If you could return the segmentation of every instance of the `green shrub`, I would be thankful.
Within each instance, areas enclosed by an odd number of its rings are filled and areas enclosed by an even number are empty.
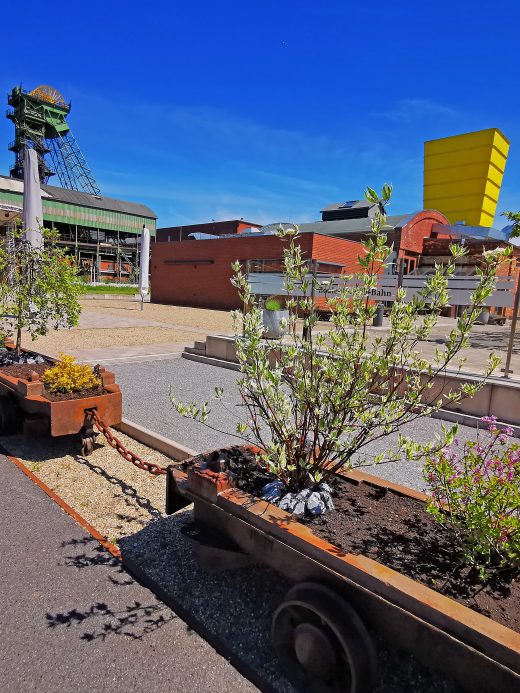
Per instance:
[[[369,187],[366,192],[367,200],[376,207],[369,234],[358,256],[359,272],[339,275],[337,286],[327,300],[331,313],[330,332],[312,332],[318,320],[313,296],[324,291],[319,278],[309,274],[308,265],[298,241],[298,229],[280,229],[278,234],[284,244],[284,304],[288,311],[289,339],[266,345],[261,307],[239,262],[234,263],[233,283],[247,312],[235,311],[235,346],[241,373],[238,383],[245,414],[232,435],[260,448],[259,459],[291,492],[311,488],[322,479],[355,464],[385,462],[405,456],[417,459],[446,444],[444,440],[430,442],[416,441],[401,434],[402,427],[477,392],[499,361],[492,353],[481,382],[471,382],[438,398],[432,385],[445,376],[447,367],[468,344],[469,335],[483,304],[493,291],[497,266],[510,251],[487,251],[471,301],[456,321],[443,346],[439,346],[432,358],[426,359],[418,348],[419,342],[427,340],[449,300],[448,279],[454,275],[456,262],[466,251],[456,244],[451,245],[452,259],[444,264],[438,264],[420,292],[408,301],[405,289],[399,288],[390,312],[389,331],[374,338],[371,332],[376,306],[371,297],[377,288],[378,277],[388,262],[392,249],[386,242],[386,209],[393,189],[386,184],[380,196]],[[206,423],[210,414],[209,403],[184,405],[171,395],[172,404],[181,415]],[[368,444],[397,433],[399,450],[371,457],[366,451]],[[298,315],[304,316],[302,334],[298,330]],[[217,401],[223,398],[222,387],[215,392]],[[454,435],[455,427],[444,436]]]
[[[510,442],[513,430],[509,427],[501,429],[496,426],[496,417],[484,417],[483,422],[489,425],[490,439],[482,444],[478,435],[476,441],[467,442],[461,447],[457,440],[437,454],[428,458],[424,472],[430,491],[427,509],[438,523],[452,532],[455,541],[461,549],[465,563],[483,568],[520,566],[520,444]]]
[[[279,299],[276,297],[269,297],[265,302],[264,307],[266,310],[273,311],[279,311],[283,309],[283,302]]]

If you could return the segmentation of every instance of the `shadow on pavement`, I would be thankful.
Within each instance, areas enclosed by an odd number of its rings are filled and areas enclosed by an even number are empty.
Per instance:
[[[149,633],[160,628],[177,617],[164,603],[157,600],[151,595],[152,599],[147,605],[135,600],[128,604],[115,606],[99,600],[88,607],[81,610],[77,608],[55,613],[47,612],[46,619],[49,628],[82,626],[79,638],[88,642],[96,640],[104,640],[110,636],[121,636],[135,640],[140,640]],[[78,569],[92,568],[104,566],[111,570],[106,575],[112,584],[119,587],[129,587],[135,584],[134,580],[123,567],[120,561],[112,556],[99,545],[97,541],[90,537],[62,542],[61,549],[71,548],[70,555],[65,556],[65,565]]]

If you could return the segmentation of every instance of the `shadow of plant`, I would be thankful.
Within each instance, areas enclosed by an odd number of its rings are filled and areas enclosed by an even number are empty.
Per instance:
[[[146,634],[156,631],[177,617],[164,603],[157,600],[144,604],[136,599],[131,602],[121,607],[110,606],[106,601],[97,601],[83,610],[76,608],[61,612],[45,614],[48,628],[83,626],[80,639],[87,641],[104,640],[109,636],[117,635],[140,641]],[[80,539],[73,539],[59,544],[62,549],[70,548],[74,551],[65,557],[65,565],[78,569],[93,568],[105,568],[104,573],[110,583],[121,588],[130,587],[136,584],[120,561],[107,552],[91,536]],[[92,623],[93,628],[85,632],[84,625]]]
[[[144,605],[137,601],[122,610],[114,610],[103,602],[97,602],[83,612],[76,609],[54,614],[46,613],[47,625],[51,628],[62,626],[67,628],[83,623],[88,619],[101,617],[104,621],[101,626],[91,631],[83,633],[79,638],[90,642],[96,640],[104,640],[108,637],[114,635],[123,636],[135,640],[141,640],[146,634],[161,628],[176,617],[165,604],[159,603]]]

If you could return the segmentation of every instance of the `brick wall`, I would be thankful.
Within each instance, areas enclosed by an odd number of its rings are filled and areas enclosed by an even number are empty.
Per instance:
[[[475,273],[476,268],[482,264],[482,252],[500,247],[505,247],[506,243],[491,239],[466,239],[465,246],[467,253],[457,261],[458,272],[469,276]],[[433,268],[435,263],[447,262],[451,257],[449,246],[453,241],[448,238],[439,238],[425,239],[421,265]],[[498,265],[497,276],[515,276],[515,290],[520,280],[520,248],[513,247],[512,262],[505,262]],[[506,317],[512,317],[513,309],[508,307],[505,311]]]
[[[447,224],[449,223],[446,217],[440,213],[434,210],[425,210],[414,215],[412,219],[400,229],[396,232],[400,235],[395,239],[396,247],[399,247],[399,257],[410,257],[422,255],[424,241],[432,236],[432,226],[435,224]]]
[[[232,274],[231,263],[236,260],[281,258],[286,244],[276,236],[263,236],[258,238],[248,237],[186,242],[156,243],[152,245],[151,266],[151,299],[155,302],[197,307],[228,309],[241,307],[236,290],[230,283]],[[359,244],[351,241],[315,234],[302,234],[299,241],[303,258],[339,263],[349,272],[358,270],[357,257],[362,250]]]

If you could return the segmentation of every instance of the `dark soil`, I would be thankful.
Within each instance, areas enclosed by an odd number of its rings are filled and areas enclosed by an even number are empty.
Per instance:
[[[49,400],[54,402],[78,399],[103,395],[107,391],[101,386],[95,388],[85,389],[78,391],[66,393],[51,393],[45,387],[42,395]]]
[[[451,533],[435,523],[420,501],[363,483],[359,484],[337,477],[334,484],[334,511],[304,522],[310,525],[314,533],[344,551],[369,557],[439,592],[511,629],[520,632],[520,574],[500,573],[485,584],[479,579],[478,572],[463,566]],[[253,454],[235,446],[192,458],[191,463],[205,463],[213,471],[229,471],[237,487],[256,496],[261,496],[263,486],[274,478],[271,473],[259,467]]]
[[[311,521],[314,533],[347,552],[364,555],[400,572],[520,633],[520,575],[502,574],[484,585],[479,579],[478,573],[462,566],[451,533],[439,526],[425,510],[422,502],[362,483],[358,485],[339,478],[335,485],[337,494],[334,499],[335,510]]]
[[[49,363],[41,364],[16,364],[0,368],[0,372],[4,373],[10,376],[24,379],[28,379],[31,372],[36,372],[40,376],[49,368],[54,364]],[[94,388],[86,388],[76,392],[62,393],[51,393],[44,385],[43,396],[51,401],[63,401],[88,397],[96,396],[104,394],[107,391],[101,386]]]
[[[53,364],[45,363],[40,364],[15,364],[1,367],[0,371],[10,376],[24,379],[28,379],[31,372],[35,372],[40,376]]]

